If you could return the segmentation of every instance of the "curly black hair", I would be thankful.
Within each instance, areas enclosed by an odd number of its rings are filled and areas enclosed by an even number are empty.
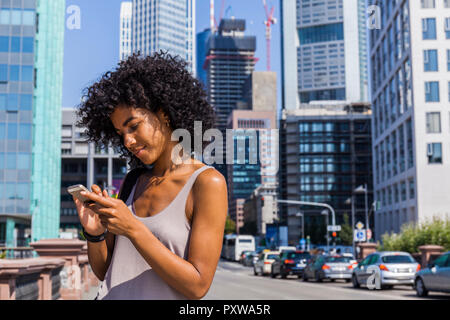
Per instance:
[[[153,114],[161,110],[168,116],[171,129],[186,129],[194,138],[194,121],[202,121],[202,134],[215,125],[216,117],[213,109],[207,100],[207,96],[200,81],[194,78],[187,69],[187,63],[178,56],[173,56],[161,50],[143,58],[140,53],[134,54],[120,62],[116,70],[107,72],[95,83],[84,90],[82,102],[77,111],[77,116],[79,120],[76,125],[86,129],[87,140],[103,146],[110,145],[118,151],[122,158],[129,159],[129,166],[136,167],[145,165],[124,146],[123,139],[115,130],[110,118],[116,107],[122,105],[150,110]],[[194,150],[194,142],[192,137],[191,150]]]

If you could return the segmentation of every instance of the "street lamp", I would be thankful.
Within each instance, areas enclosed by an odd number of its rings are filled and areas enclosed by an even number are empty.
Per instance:
[[[351,212],[352,218],[351,216],[351,221],[352,229],[351,227],[352,235],[352,246],[353,254],[356,258],[355,243],[354,235],[355,221],[355,208],[354,197],[352,194],[351,198],[348,198],[345,202],[345,204],[351,204]]]
[[[365,195],[365,211],[366,229],[366,235],[369,228],[368,209],[368,191],[367,184],[364,184],[364,186],[362,185],[355,189],[353,193],[360,194],[364,193]],[[367,242],[367,237],[366,240]]]
[[[320,213],[323,215],[326,215],[327,217],[326,223],[327,223],[326,235],[327,243],[327,250],[329,253],[329,235],[328,231],[329,221],[329,212],[328,210],[324,210]]]

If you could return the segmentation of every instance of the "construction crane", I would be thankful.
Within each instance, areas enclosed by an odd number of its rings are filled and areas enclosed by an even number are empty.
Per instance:
[[[272,25],[276,24],[277,22],[276,18],[274,18],[274,7],[273,5],[270,11],[269,10],[266,1],[267,0],[262,0],[266,12],[266,16],[267,20],[263,22],[266,27],[266,35],[267,49],[266,47],[267,53],[267,71],[271,71],[271,29]]]
[[[211,33],[214,34],[218,29],[218,25],[222,19],[224,14],[225,2],[225,0],[222,0],[221,3],[221,7],[220,14],[218,22],[215,17],[214,0],[210,0],[210,23]]]

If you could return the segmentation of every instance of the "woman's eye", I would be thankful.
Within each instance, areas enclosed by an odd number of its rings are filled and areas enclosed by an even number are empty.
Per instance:
[[[138,123],[137,125],[136,125],[130,128],[133,130],[133,131],[137,129],[139,125]]]

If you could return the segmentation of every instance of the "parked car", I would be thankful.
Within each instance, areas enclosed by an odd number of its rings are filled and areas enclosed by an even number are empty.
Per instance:
[[[264,251],[258,256],[258,260],[255,262],[254,267],[254,275],[259,275],[259,274],[263,275],[263,276],[271,273],[271,264],[276,260],[280,258],[280,253],[277,251]]]
[[[288,251],[295,251],[298,249],[294,246],[281,246],[277,248],[277,251],[281,252]]]
[[[243,260],[243,262],[242,262],[244,266],[253,266],[255,259],[256,261],[258,256],[257,252],[253,251],[249,253],[248,253]]]
[[[239,259],[239,263],[242,264],[243,264],[244,260],[245,260],[246,256],[255,251],[251,251],[245,250],[247,251],[243,251],[240,256]]]
[[[311,257],[310,252],[300,251],[285,251],[280,254],[280,259],[275,260],[272,264],[271,277],[274,278],[279,275],[284,279],[289,275],[296,275],[300,278],[302,275],[307,262]]]
[[[324,279],[327,279],[333,281],[337,279],[343,279],[350,283],[352,275],[352,270],[354,265],[351,257],[343,256],[339,255],[327,256],[320,255],[315,257],[309,262],[305,268],[303,275],[303,280],[307,281],[310,279],[314,279],[318,282],[320,282]]]
[[[429,291],[433,291],[446,292],[450,293],[450,251],[440,256],[433,262],[428,265],[428,267],[423,269],[416,273],[415,278],[415,288],[416,292],[419,297],[423,297],[428,295]]]
[[[414,285],[415,273],[420,270],[420,266],[408,252],[377,252],[368,256],[353,269],[352,278],[353,287],[357,288],[361,285],[368,285],[369,280],[373,281],[371,284],[380,289],[391,288],[395,285]]]

